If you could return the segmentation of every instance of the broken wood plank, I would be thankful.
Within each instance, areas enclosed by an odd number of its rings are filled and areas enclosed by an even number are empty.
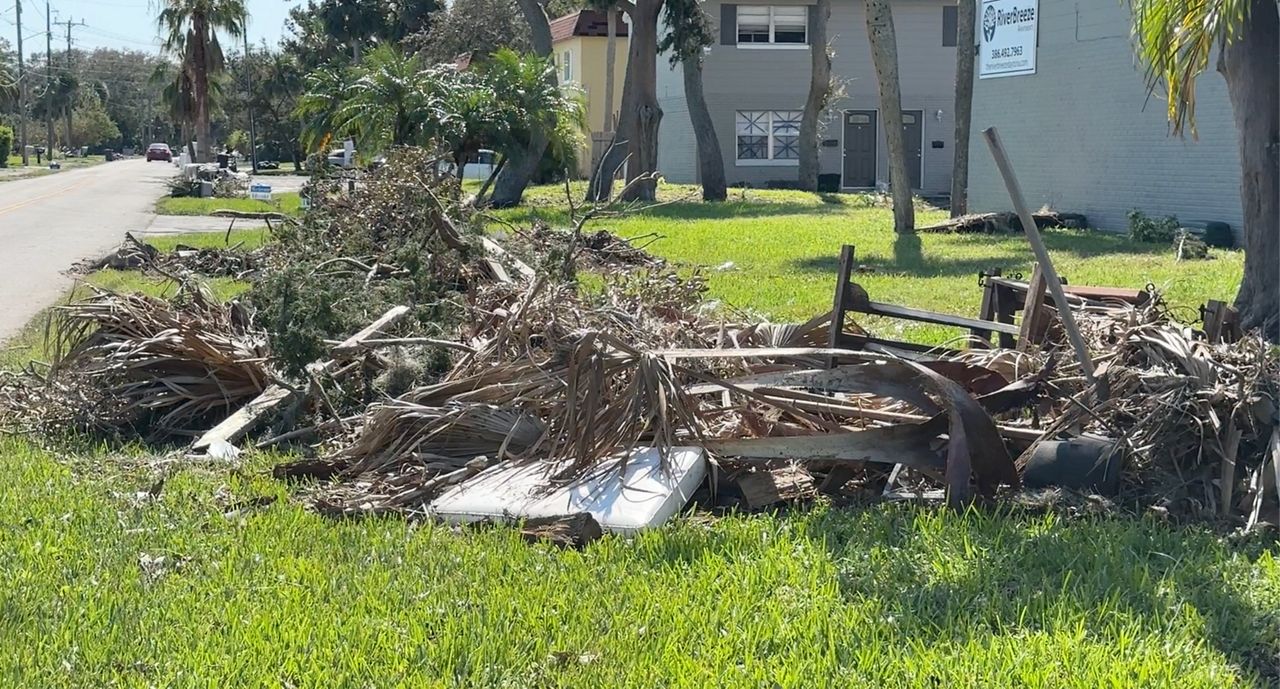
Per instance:
[[[399,305],[392,308],[375,321],[333,348],[332,353],[337,357],[345,356],[357,353],[361,348],[362,342],[378,334],[396,322],[409,312],[409,306]]]
[[[256,398],[245,405],[201,436],[191,447],[196,451],[204,451],[219,441],[233,444],[254,428],[263,419],[294,399],[299,393],[279,385],[271,385]]]
[[[216,209],[209,214],[214,217],[224,217],[236,219],[265,220],[263,221],[276,220],[284,221],[288,217],[282,213],[276,212],[252,212],[229,209]]]
[[[808,436],[707,440],[702,443],[703,448],[717,455],[732,457],[741,462],[806,461],[901,463],[915,468],[937,470],[946,468],[938,450],[933,449],[937,436],[946,430],[945,421],[931,421],[921,424],[908,424],[858,431]]]
[[[1026,351],[1031,344],[1039,342],[1040,327],[1043,316],[1046,287],[1042,271],[1037,263],[1033,268],[1031,279],[1025,296],[1017,344],[1017,348],[1022,351]]]
[[[795,502],[816,497],[815,477],[802,467],[792,463],[782,467],[766,468],[745,472],[736,478],[737,485],[749,509],[759,509],[783,502]]]
[[[511,267],[525,279],[533,279],[535,276],[535,271],[526,264],[508,252],[502,247],[487,236],[481,236],[481,243],[487,255],[495,259],[500,259],[505,260],[511,264]]]
[[[1017,326],[996,321],[986,321],[979,319],[918,309],[880,302],[869,301],[865,312],[870,314],[920,322],[963,328],[971,330],[984,330],[1013,335],[1018,333]]]

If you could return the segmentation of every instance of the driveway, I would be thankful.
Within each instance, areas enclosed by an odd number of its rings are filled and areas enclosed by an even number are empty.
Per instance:
[[[0,183],[0,343],[17,333],[25,323],[64,294],[73,283],[64,273],[76,260],[103,255],[122,240],[124,232],[144,229],[153,221],[155,200],[165,192],[163,182],[174,174],[173,166],[133,159],[29,179]]]

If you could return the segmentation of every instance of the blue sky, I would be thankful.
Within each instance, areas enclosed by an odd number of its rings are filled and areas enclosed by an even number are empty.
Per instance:
[[[87,26],[75,26],[72,30],[73,45],[82,48],[106,47],[158,52],[155,0],[49,0],[54,21],[84,21]],[[302,0],[246,0],[249,13],[249,38],[255,45],[263,39],[274,45],[282,36],[284,22],[291,7],[301,4]],[[45,43],[45,0],[23,0],[24,52],[43,52]],[[16,45],[15,0],[0,0],[0,37]],[[53,30],[54,51],[65,49],[66,28],[54,25]]]

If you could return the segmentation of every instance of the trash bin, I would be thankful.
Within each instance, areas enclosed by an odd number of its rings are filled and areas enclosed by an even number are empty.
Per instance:
[[[223,153],[219,153],[216,157],[217,162],[219,169],[224,169],[228,168],[230,157],[228,154]]]
[[[818,174],[817,191],[825,193],[834,193],[840,191],[840,185],[841,175],[837,173],[830,173],[826,174]]]

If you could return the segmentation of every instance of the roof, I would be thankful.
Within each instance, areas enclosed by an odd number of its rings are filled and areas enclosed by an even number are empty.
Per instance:
[[[557,43],[573,37],[587,36],[608,37],[607,16],[604,11],[592,10],[581,10],[554,20],[550,23],[552,42]],[[619,37],[626,37],[628,33],[628,27],[619,11],[615,24],[615,35]]]

